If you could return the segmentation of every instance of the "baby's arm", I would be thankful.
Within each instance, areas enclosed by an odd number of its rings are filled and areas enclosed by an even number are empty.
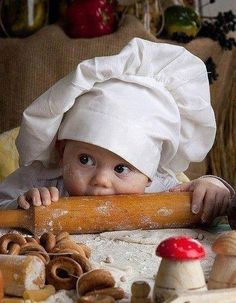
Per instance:
[[[55,187],[59,189],[60,195],[66,195],[64,188],[63,182],[59,172],[54,170],[47,169],[38,161],[28,166],[19,168],[5,179],[0,185],[0,208],[9,209],[15,209],[19,206],[25,208],[27,208],[28,203],[27,199],[31,204],[30,196],[36,197],[36,204],[40,202],[37,199],[39,192],[42,192],[42,196],[46,199],[44,192],[45,192],[44,187],[50,188]],[[54,194],[55,190],[53,190],[53,200],[55,199]],[[45,203],[44,200],[43,198],[43,203]],[[24,198],[26,201],[25,203]]]
[[[48,187],[50,188],[45,187],[41,187],[39,188],[33,188],[18,197],[17,202],[17,203],[20,208],[27,209],[31,206],[38,206],[42,205],[47,206],[51,204],[51,202],[55,202],[58,201],[59,197],[59,190],[55,187]]]
[[[167,173],[159,173],[155,175],[150,185],[151,186],[146,187],[145,192],[145,193],[149,193],[164,192],[169,191],[169,189],[174,187],[181,183],[177,180],[176,176],[173,176]]]
[[[16,209],[17,207],[17,200],[18,196],[22,194],[30,188],[33,187],[33,178],[32,167],[30,166],[26,166],[28,167],[23,167],[18,169],[15,171],[4,180],[0,185],[0,208],[5,209]]]
[[[193,180],[189,182],[178,185],[170,189],[170,191],[193,191],[192,204],[192,213],[198,213],[203,208],[202,221],[208,223],[212,221],[216,216],[226,215],[228,207],[230,206],[232,196],[234,195],[234,191],[232,187],[228,183],[221,179],[217,177],[211,176],[203,176],[203,177]]]

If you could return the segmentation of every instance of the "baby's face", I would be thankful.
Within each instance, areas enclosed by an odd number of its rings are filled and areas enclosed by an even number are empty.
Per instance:
[[[148,178],[123,159],[115,154],[109,151],[94,145],[89,144],[77,141],[67,140],[64,151],[62,161],[64,183],[67,190],[71,196],[86,195],[104,195],[127,194],[139,194],[144,193],[146,185],[148,187]]]

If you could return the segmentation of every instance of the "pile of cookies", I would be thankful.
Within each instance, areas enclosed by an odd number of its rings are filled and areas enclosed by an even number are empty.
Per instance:
[[[115,286],[115,281],[110,272],[102,269],[93,269],[89,260],[91,253],[91,251],[89,247],[83,243],[76,243],[67,232],[62,232],[56,235],[50,232],[45,232],[40,238],[36,237],[24,236],[18,233],[9,233],[0,237],[0,254],[17,255],[29,255],[39,257],[45,265],[46,277],[46,283],[54,286],[56,290],[64,289],[67,290],[76,289],[80,302],[99,302],[106,297],[107,302],[111,302],[124,298],[124,293],[123,289]]]

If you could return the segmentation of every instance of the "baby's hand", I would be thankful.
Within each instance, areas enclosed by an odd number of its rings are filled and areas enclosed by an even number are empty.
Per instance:
[[[51,204],[51,202],[55,202],[58,201],[59,197],[59,192],[57,188],[56,187],[52,187],[46,188],[47,187],[43,187],[39,188],[33,188],[22,195],[18,197],[17,202],[19,208],[27,209],[31,206],[38,206],[42,205],[47,206]]]
[[[193,213],[196,214],[202,209],[203,211],[201,219],[203,223],[210,223],[216,216],[226,215],[226,213],[231,201],[231,195],[230,191],[219,179],[212,177],[206,177],[202,178],[196,179],[190,182],[181,184],[174,187],[169,190],[172,191],[192,191],[193,193],[192,200],[192,204],[191,208]]]

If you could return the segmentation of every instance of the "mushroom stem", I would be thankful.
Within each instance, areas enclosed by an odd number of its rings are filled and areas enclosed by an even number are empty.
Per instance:
[[[214,289],[231,288],[236,287],[236,260],[235,256],[229,255],[216,255],[215,259],[210,275],[208,283],[208,289]]]
[[[202,291],[207,289],[204,276],[201,265],[199,260],[177,261],[163,258],[160,264],[160,266],[155,280],[155,284],[154,288],[153,297],[154,302],[159,303],[163,302],[172,295],[179,294],[184,291]]]
[[[236,231],[230,231],[220,235],[214,242],[212,245],[212,250],[216,255],[215,259],[210,275],[208,285],[208,289],[214,289],[227,288],[236,287]]]

